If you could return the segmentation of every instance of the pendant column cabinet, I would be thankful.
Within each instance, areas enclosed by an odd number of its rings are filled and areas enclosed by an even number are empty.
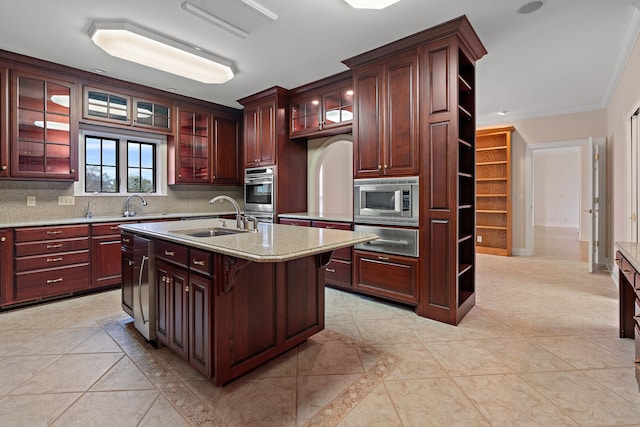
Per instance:
[[[487,53],[467,18],[462,16],[350,59],[344,61],[354,72],[354,167],[356,176],[395,175],[413,173],[420,176],[420,217],[417,300],[416,314],[456,326],[475,303],[475,62]],[[385,168],[384,150],[379,149],[381,144],[392,149],[389,159],[416,158],[414,167],[409,162],[395,173],[391,167]],[[414,74],[408,72],[411,57],[417,58],[415,83],[407,86]],[[375,155],[384,159],[378,173]],[[417,130],[412,133],[414,122]]]
[[[511,256],[511,214],[510,159],[511,135],[515,128],[510,126],[499,128],[484,129],[476,131],[476,251],[480,253],[507,256]]]

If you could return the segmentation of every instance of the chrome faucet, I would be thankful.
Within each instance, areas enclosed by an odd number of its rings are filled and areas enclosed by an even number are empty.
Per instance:
[[[87,202],[87,206],[85,216],[87,219],[91,219],[93,217],[93,213],[91,211],[90,207],[91,203],[93,203],[95,202],[91,199],[90,198]]]
[[[136,212],[135,210],[131,210],[129,204],[130,206],[130,200],[134,197],[139,197],[142,202],[142,206],[147,206],[147,202],[146,201],[141,195],[137,194],[132,194],[126,199],[124,217],[130,217],[135,216]]]
[[[224,195],[220,195],[215,197],[209,201],[209,204],[213,204],[214,202],[222,200],[226,200],[232,203],[235,209],[236,213],[236,228],[241,229],[243,229],[243,224],[242,217],[238,203],[232,198],[228,196]]]

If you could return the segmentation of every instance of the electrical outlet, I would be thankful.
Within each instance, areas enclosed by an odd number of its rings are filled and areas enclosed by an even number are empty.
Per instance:
[[[73,196],[59,196],[58,199],[58,205],[63,206],[68,206],[75,205],[75,200]]]
[[[483,239],[484,238],[480,235],[477,236],[477,241],[478,243],[482,243]]]
[[[34,196],[27,196],[27,206],[31,207],[36,206],[36,197]]]

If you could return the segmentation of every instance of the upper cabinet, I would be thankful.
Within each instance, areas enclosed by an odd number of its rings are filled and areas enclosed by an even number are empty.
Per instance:
[[[9,73],[6,68],[0,67],[0,177],[7,177],[9,174],[9,129],[8,122],[9,102],[9,98],[8,94],[9,90]]]
[[[176,168],[177,174],[175,178],[175,183],[210,183],[211,178],[210,171],[210,135],[209,113],[202,111],[195,111],[181,110],[178,115],[179,125],[176,148]]]
[[[152,100],[145,97],[132,96],[107,89],[85,86],[83,92],[83,120],[104,122],[118,126],[133,126],[168,134],[172,129],[172,103],[167,100]]]
[[[289,134],[291,138],[314,138],[342,133],[350,133],[353,120],[353,105],[354,93],[351,72],[346,72],[293,90],[290,103],[290,125]]]
[[[288,100],[286,90],[279,87],[275,87],[255,95],[238,100],[244,107],[244,167],[272,166],[276,165],[277,160],[276,156],[278,144],[287,138],[285,129],[286,111]]]
[[[391,176],[416,175],[420,172],[418,130],[419,123],[418,112],[418,51],[414,49],[403,54],[354,69],[353,86],[357,95],[354,112],[356,119],[353,125],[354,141],[355,177],[360,178]]]
[[[20,71],[13,71],[11,77],[11,107],[12,117],[11,154],[11,176],[16,178],[64,180],[77,180],[77,151],[78,119],[76,109],[76,83]]]
[[[212,122],[211,172],[212,174],[211,179],[213,184],[241,184],[243,175],[241,160],[240,127],[239,120],[235,120],[214,115]]]

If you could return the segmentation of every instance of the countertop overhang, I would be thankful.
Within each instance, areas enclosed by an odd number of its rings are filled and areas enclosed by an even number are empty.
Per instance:
[[[621,241],[614,243],[618,249],[631,265],[638,271],[640,271],[640,243],[626,242]]]
[[[375,234],[369,233],[309,227],[301,227],[277,224],[259,223],[257,231],[253,231],[212,237],[194,237],[183,234],[184,231],[190,230],[219,227],[233,229],[235,221],[231,220],[209,219],[199,219],[168,222],[150,222],[134,224],[120,224],[121,229],[132,233],[156,238],[200,249],[224,254],[257,262],[281,262],[327,252],[365,242],[377,239]]]

